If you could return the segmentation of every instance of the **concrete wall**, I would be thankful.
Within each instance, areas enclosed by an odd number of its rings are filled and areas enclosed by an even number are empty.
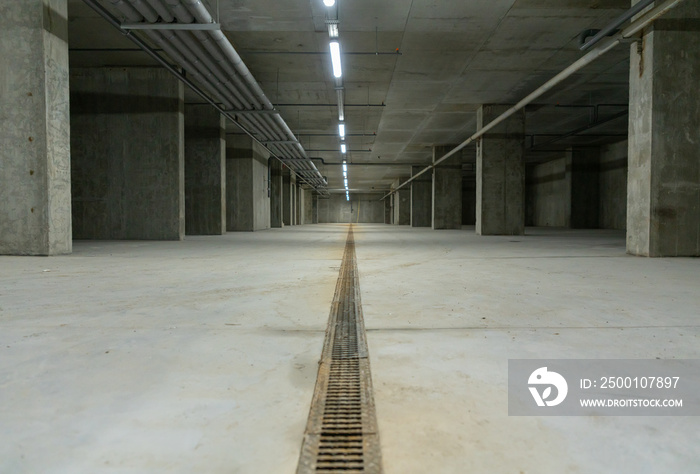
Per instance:
[[[72,69],[70,78],[71,94],[71,165],[73,196],[73,234],[75,239],[144,239],[175,240],[182,239],[185,231],[183,85],[163,68],[95,68],[91,69]]]
[[[546,163],[527,167],[527,215],[526,220],[529,226],[569,227],[571,216],[571,189],[570,160],[566,155]]]
[[[394,194],[393,207],[393,219],[392,223],[398,225],[411,225],[411,188],[409,184],[400,189]],[[392,189],[396,188],[407,180],[407,178],[397,178],[392,184]]]
[[[601,148],[599,186],[600,190],[599,213],[599,227],[606,229],[626,229],[627,193],[627,160],[628,144],[626,140],[618,143],[606,146]]]
[[[462,184],[462,225],[475,225],[476,219],[476,181],[474,177],[469,179],[463,179]]]
[[[185,110],[185,218],[187,235],[220,235],[226,233],[225,123],[223,117],[216,109],[208,105],[186,105]]]
[[[261,146],[245,135],[228,135],[227,140],[227,161],[226,165],[227,183],[227,231],[256,231],[270,228],[270,199],[268,195],[268,163],[269,153]]]
[[[302,224],[313,224],[313,210],[314,212],[313,203],[313,190],[309,189],[302,190],[303,202],[303,219]]]
[[[271,168],[270,199],[270,223],[271,227],[276,228],[282,227],[283,219],[282,220],[283,208],[283,190],[282,165],[280,161],[273,158],[269,164]]]
[[[574,148],[570,150],[571,162],[571,218],[570,227],[575,228],[599,228],[599,169],[600,147],[591,147],[589,148]]]
[[[347,201],[344,194],[331,194],[330,198],[327,199],[319,197],[317,205],[318,209],[318,223],[385,223],[385,201],[380,201],[382,195],[378,194],[350,194],[351,201]]]
[[[71,219],[70,146],[68,45],[66,0],[24,0],[2,2],[0,21],[0,95],[0,199],[0,254],[50,255],[72,252]]]
[[[432,175],[428,172],[421,175],[416,178],[408,185],[410,188],[410,223],[412,227],[430,227],[432,224]],[[412,166],[412,176],[414,176],[425,168],[422,166]]]

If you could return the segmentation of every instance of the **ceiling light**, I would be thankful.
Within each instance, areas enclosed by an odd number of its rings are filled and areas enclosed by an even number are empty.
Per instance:
[[[341,138],[345,138],[345,124],[343,123],[339,123],[338,127],[339,129],[339,134]]]
[[[339,36],[339,32],[338,23],[332,22],[334,23],[329,23],[327,24],[329,37],[332,38],[338,38]]]
[[[341,149],[341,153],[345,154],[347,151],[346,145],[345,143],[341,143],[340,147]]]
[[[349,194],[346,194],[346,200],[349,201]]]
[[[347,178],[347,171],[343,171],[343,174],[344,178]]]
[[[347,170],[347,165],[345,159],[343,162],[343,171],[346,172]]]
[[[344,121],[344,109],[343,107],[339,107],[339,121]]]
[[[335,0],[323,0],[324,5],[328,7],[332,7],[335,3]]]
[[[342,70],[340,54],[340,46],[338,41],[334,41],[330,43],[330,49],[331,57],[332,61],[333,73],[336,78],[340,78],[342,75]]]

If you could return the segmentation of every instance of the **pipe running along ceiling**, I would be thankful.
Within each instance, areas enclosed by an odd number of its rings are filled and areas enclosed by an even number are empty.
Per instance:
[[[253,138],[291,170],[304,182],[322,194],[327,195],[327,182],[284,120],[267,97],[241,58],[200,0],[101,0],[118,12],[125,22],[121,26],[129,36],[134,36],[136,28],[154,45],[161,48],[171,59],[184,70],[188,78],[192,78],[227,117]],[[96,0],[84,0],[89,5],[95,9]]]

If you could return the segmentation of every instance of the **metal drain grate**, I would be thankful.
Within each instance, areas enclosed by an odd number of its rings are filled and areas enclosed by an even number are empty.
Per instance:
[[[297,474],[323,473],[367,473],[376,474],[382,471],[369,364],[361,307],[352,224],[349,232],[332,307],[316,384],[298,467]]]

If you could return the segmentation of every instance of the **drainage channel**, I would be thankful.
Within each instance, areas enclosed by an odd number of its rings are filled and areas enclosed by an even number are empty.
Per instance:
[[[373,396],[369,363],[361,305],[353,232],[351,223],[331,309],[315,388],[298,466],[297,474],[326,473],[366,473],[377,474],[383,472]]]

